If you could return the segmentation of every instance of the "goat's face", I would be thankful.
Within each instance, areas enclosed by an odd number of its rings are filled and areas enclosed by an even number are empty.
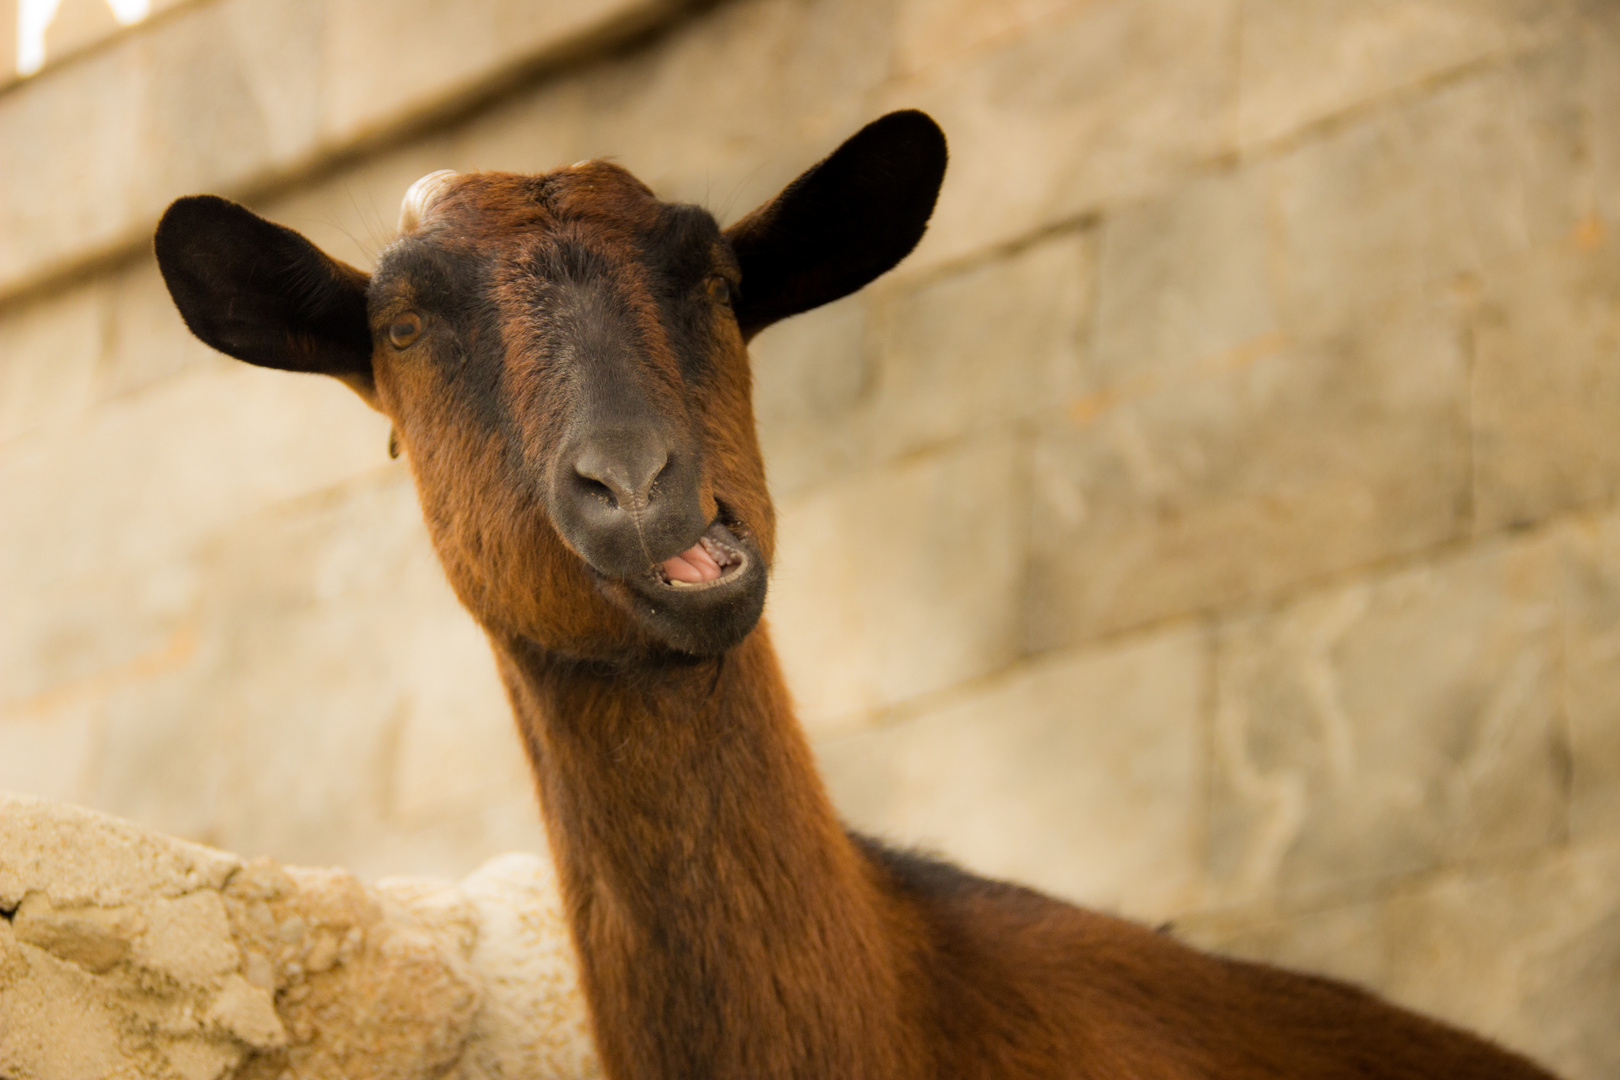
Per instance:
[[[485,626],[574,656],[605,659],[658,651],[714,656],[739,643],[759,621],[774,542],[773,515],[752,416],[746,340],[765,325],[856,290],[903,258],[921,237],[944,171],[944,144],[936,126],[920,113],[898,113],[871,124],[773,200],[726,231],[700,208],[663,203],[622,167],[593,161],[542,175],[432,173],[412,188],[401,211],[401,232],[370,277],[321,253],[300,236],[213,196],[180,200],[166,214],[156,238],[160,266],[182,316],[203,341],[250,363],[336,375],[393,420],[397,444],[408,453],[432,537],[459,597]]]

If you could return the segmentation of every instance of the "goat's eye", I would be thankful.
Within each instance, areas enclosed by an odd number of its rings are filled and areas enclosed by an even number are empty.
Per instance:
[[[731,284],[726,278],[719,276],[713,276],[707,279],[706,286],[708,294],[713,301],[722,304],[729,305],[731,301]]]
[[[421,318],[416,313],[406,313],[387,325],[386,334],[391,344],[396,348],[403,349],[413,343],[420,335],[422,328]]]

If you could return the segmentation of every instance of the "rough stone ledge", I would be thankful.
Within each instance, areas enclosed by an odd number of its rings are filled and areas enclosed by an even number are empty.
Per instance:
[[[399,878],[368,886],[344,871],[285,867],[265,858],[249,862],[86,810],[23,796],[0,794],[0,1077],[13,1080],[406,1080],[579,1079],[600,1076],[553,870],[545,858],[517,853],[496,858],[459,883]]]

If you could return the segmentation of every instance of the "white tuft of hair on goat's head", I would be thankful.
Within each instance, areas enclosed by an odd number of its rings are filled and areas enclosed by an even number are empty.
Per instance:
[[[426,174],[410,185],[403,198],[399,214],[398,231],[402,234],[412,231],[425,219],[434,203],[444,195],[459,174],[455,170],[443,169]]]

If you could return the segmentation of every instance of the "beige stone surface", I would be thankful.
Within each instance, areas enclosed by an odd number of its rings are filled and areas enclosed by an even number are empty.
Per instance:
[[[1620,435],[1614,423],[1620,399],[1620,240],[1596,218],[1573,236],[1488,268],[1482,278],[1474,341],[1473,401],[1476,523],[1481,530],[1542,520],[1556,513],[1614,497],[1620,464]]]
[[[1336,329],[1362,322],[1389,296],[1480,271],[1489,263],[1570,234],[1582,218],[1583,116],[1579,104],[1581,53],[1573,42],[1562,41],[1329,132],[1276,159],[1273,176],[1280,281],[1292,325]]]
[[[103,347],[104,311],[103,290],[93,287],[72,289],[41,304],[0,315],[0,446],[44,426],[77,418],[94,398],[96,378]]]
[[[1033,245],[1010,256],[906,287],[850,299],[768,329],[753,346],[757,411],[774,493],[783,498],[882,462],[938,448],[959,439],[1002,429],[1049,410],[1076,393],[1082,381],[1081,332],[1091,301],[1092,255],[1088,237],[1071,233]]]
[[[207,1080],[412,1078],[586,1080],[599,1073],[555,876],[545,858],[515,854],[491,862],[460,883],[414,879],[367,887],[346,871],[288,868],[264,858],[249,863],[78,808],[0,794],[0,1071],[10,1080]]]
[[[1620,97],[1620,23],[1620,14],[1607,5],[1584,5],[1578,35],[1587,57],[1583,65],[1582,100],[1588,115],[1595,118],[1612,116]],[[1620,130],[1613,124],[1595,120],[1590,129],[1590,143],[1593,197],[1597,209],[1611,225],[1620,217],[1620,140]]]
[[[1620,827],[1620,572],[1620,521],[1612,514],[1575,522],[1569,533],[1562,584],[1564,671],[1563,691],[1569,741],[1570,827],[1575,839],[1586,841],[1615,836]]]
[[[1045,21],[1032,30],[939,71],[896,82],[883,96],[884,107],[920,107],[940,121],[951,139],[953,160],[930,231],[903,274],[916,272],[1167,187],[1171,177],[1233,150],[1236,89],[1236,3],[1229,0],[1114,0],[1108,3],[1078,4],[1067,17]]]
[[[771,490],[778,499],[789,499],[834,477],[847,475],[871,463],[868,425],[877,358],[870,340],[875,333],[869,299],[858,295],[768,328],[751,343],[755,407]]]
[[[214,0],[190,5],[142,33],[124,36],[68,67],[47,71],[0,94],[0,146],[27,156],[27,168],[8,168],[0,182],[0,296],[36,278],[139,243],[170,199],[202,189],[248,190],[396,125],[427,109],[443,107],[524,65],[540,66],[625,37],[679,8],[678,0],[600,0],[538,4],[488,0],[456,4],[377,5],[366,0]]]
[[[1214,770],[1209,847],[1210,870],[1222,895],[1243,901],[1276,894],[1310,895],[1470,861],[1532,851],[1563,838],[1566,826],[1565,764],[1569,750],[1559,715],[1559,537],[1537,536],[1517,543],[1499,544],[1445,562],[1322,591],[1280,609],[1229,620],[1220,627],[1214,712]]]
[[[1268,143],[1427,82],[1443,79],[1469,67],[1537,43],[1570,18],[1570,4],[1534,0],[1253,0],[1243,5],[1239,132],[1244,146]]]
[[[486,642],[449,590],[425,535],[410,480],[402,463],[331,494],[257,516],[203,553],[197,588],[196,634],[207,643],[169,675],[170,693],[121,696],[102,716],[101,749],[87,789],[95,804],[248,853],[346,864],[361,872],[466,872],[495,850],[543,845],[530,779]],[[334,833],[333,818],[351,823],[348,832]]]
[[[778,508],[779,550],[767,604],[768,618],[803,720],[813,729],[858,723],[864,714],[998,670],[1017,655],[1023,516],[1022,448],[1012,438],[994,437],[961,443],[937,455],[863,473]]]
[[[12,911],[30,892],[45,891],[54,905],[116,907],[147,898],[172,899],[203,888],[220,889],[241,864],[235,857],[213,849],[163,837],[129,823],[70,806],[62,806],[25,796],[7,795],[0,821],[0,844],[7,855],[0,865],[0,904]]]
[[[170,299],[154,259],[143,259],[108,277],[106,293],[105,335],[96,369],[94,392],[98,402],[145,389],[180,373],[220,363],[219,355],[200,342],[187,329]]]
[[[1336,337],[1302,341],[1275,330],[1164,373],[1148,373],[1073,401],[1064,415],[1044,424],[1033,451],[1028,637],[1034,648],[1048,648],[1277,590],[1317,576],[1443,542],[1463,529],[1468,487],[1466,363],[1454,331],[1450,304],[1418,294]]]
[[[14,645],[5,665],[7,698],[26,697],[152,651],[168,632],[127,633],[131,611],[107,606],[108,594],[141,597],[148,612],[183,607],[189,577],[188,548],[258,507],[324,488],[385,461],[386,424],[337,383],[258,369],[217,358],[207,366],[37,433],[0,458],[0,499],[8,510],[0,519],[0,593],[15,598],[0,611],[1,634]],[[105,591],[78,604],[91,583]]]
[[[1108,216],[1098,228],[1097,307],[1082,387],[1092,393],[1172,378],[1198,362],[1237,350],[1240,354],[1276,337],[1283,326],[1277,289],[1269,173],[1259,168],[1221,170],[1189,180],[1169,196],[1140,202]]]
[[[893,295],[878,315],[882,325],[869,420],[871,458],[880,459],[912,453],[1041,413],[1077,392],[1081,377],[1081,330],[1092,294],[1091,251],[1086,237],[1069,234]]]
[[[974,52],[1039,30],[1044,22],[1084,8],[1094,0],[1009,0],[991,5],[972,0],[901,0],[897,9],[894,32],[896,73],[903,77],[959,61]]]
[[[867,732],[821,740],[817,750],[831,793],[851,826],[897,844],[942,854],[978,872],[1029,884],[1068,899],[1138,918],[1157,920],[1196,908],[1202,900],[1205,789],[1202,759],[1206,736],[1201,706],[1208,691],[1207,634],[1185,627],[1096,650],[1049,657],[961,695],[958,700]]]

